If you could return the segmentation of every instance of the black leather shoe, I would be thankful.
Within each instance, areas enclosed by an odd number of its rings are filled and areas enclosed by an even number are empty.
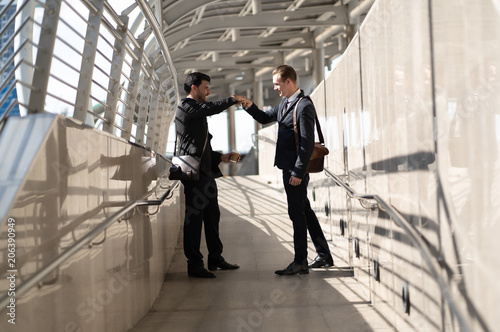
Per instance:
[[[238,269],[239,267],[238,265],[229,263],[225,261],[221,261],[223,262],[215,263],[216,264],[210,263],[208,265],[208,270],[213,271],[218,269],[218,268],[222,270],[231,270]]]
[[[288,266],[288,267],[282,270],[276,270],[275,273],[279,275],[289,275],[304,274],[308,274],[309,270],[307,265],[303,265],[293,262]]]
[[[331,267],[334,266],[333,258],[330,256],[329,256],[325,258],[318,255],[308,266],[309,266],[309,268]]]
[[[215,278],[216,276],[214,273],[210,272],[204,268],[203,267],[199,269],[194,271],[188,271],[188,275],[191,277],[204,278]]]

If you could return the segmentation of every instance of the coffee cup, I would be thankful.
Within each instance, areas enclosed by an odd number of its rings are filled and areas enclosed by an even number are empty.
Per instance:
[[[230,162],[233,163],[237,163],[239,160],[241,156],[241,154],[236,152],[232,152],[231,156],[230,157]]]

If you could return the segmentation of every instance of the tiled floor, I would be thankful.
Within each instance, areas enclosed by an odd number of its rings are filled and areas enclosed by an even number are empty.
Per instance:
[[[291,224],[288,218],[283,194],[265,184],[261,177],[231,177],[219,179],[219,199],[222,215],[220,227],[221,236],[224,246],[224,256],[227,261],[239,264],[242,268],[232,271],[218,271],[215,279],[188,278],[181,242],[178,246],[160,295],[149,314],[144,317],[131,332],[169,331],[212,331],[216,332],[235,331],[241,332],[264,331],[351,331],[355,332],[372,331],[395,331],[392,327],[366,300],[366,295],[353,277],[351,272],[332,246],[336,268],[311,270],[309,275],[283,277],[274,274],[274,270],[286,267],[293,259]],[[310,243],[309,257],[313,260],[315,253]],[[203,252],[206,258],[206,248],[202,239]]]

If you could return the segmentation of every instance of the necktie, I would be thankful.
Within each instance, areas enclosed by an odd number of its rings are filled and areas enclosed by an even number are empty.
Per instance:
[[[282,115],[285,114],[288,109],[290,105],[290,101],[288,99],[285,104],[285,107],[283,108]]]

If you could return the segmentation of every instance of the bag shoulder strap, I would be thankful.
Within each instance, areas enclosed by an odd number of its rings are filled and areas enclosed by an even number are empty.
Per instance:
[[[180,155],[180,146],[178,146],[178,134],[176,134],[176,139],[174,148],[175,154],[176,155]],[[207,128],[205,140],[202,152],[199,158],[201,159],[203,155],[207,145],[208,137],[208,128]]]
[[[208,126],[207,129],[205,140],[203,149],[201,154],[200,159],[203,157],[204,152],[207,145],[208,137]]]
[[[297,153],[298,155],[299,151],[299,146],[300,146],[298,133],[297,124],[297,114],[296,116],[298,105],[303,98],[309,99],[308,100],[312,103],[313,103],[310,97],[311,96],[302,96],[296,104],[294,109],[293,116],[293,123],[295,138]],[[315,122],[319,140],[321,144],[324,144],[324,139],[319,121],[315,108],[314,107],[315,113]]]

